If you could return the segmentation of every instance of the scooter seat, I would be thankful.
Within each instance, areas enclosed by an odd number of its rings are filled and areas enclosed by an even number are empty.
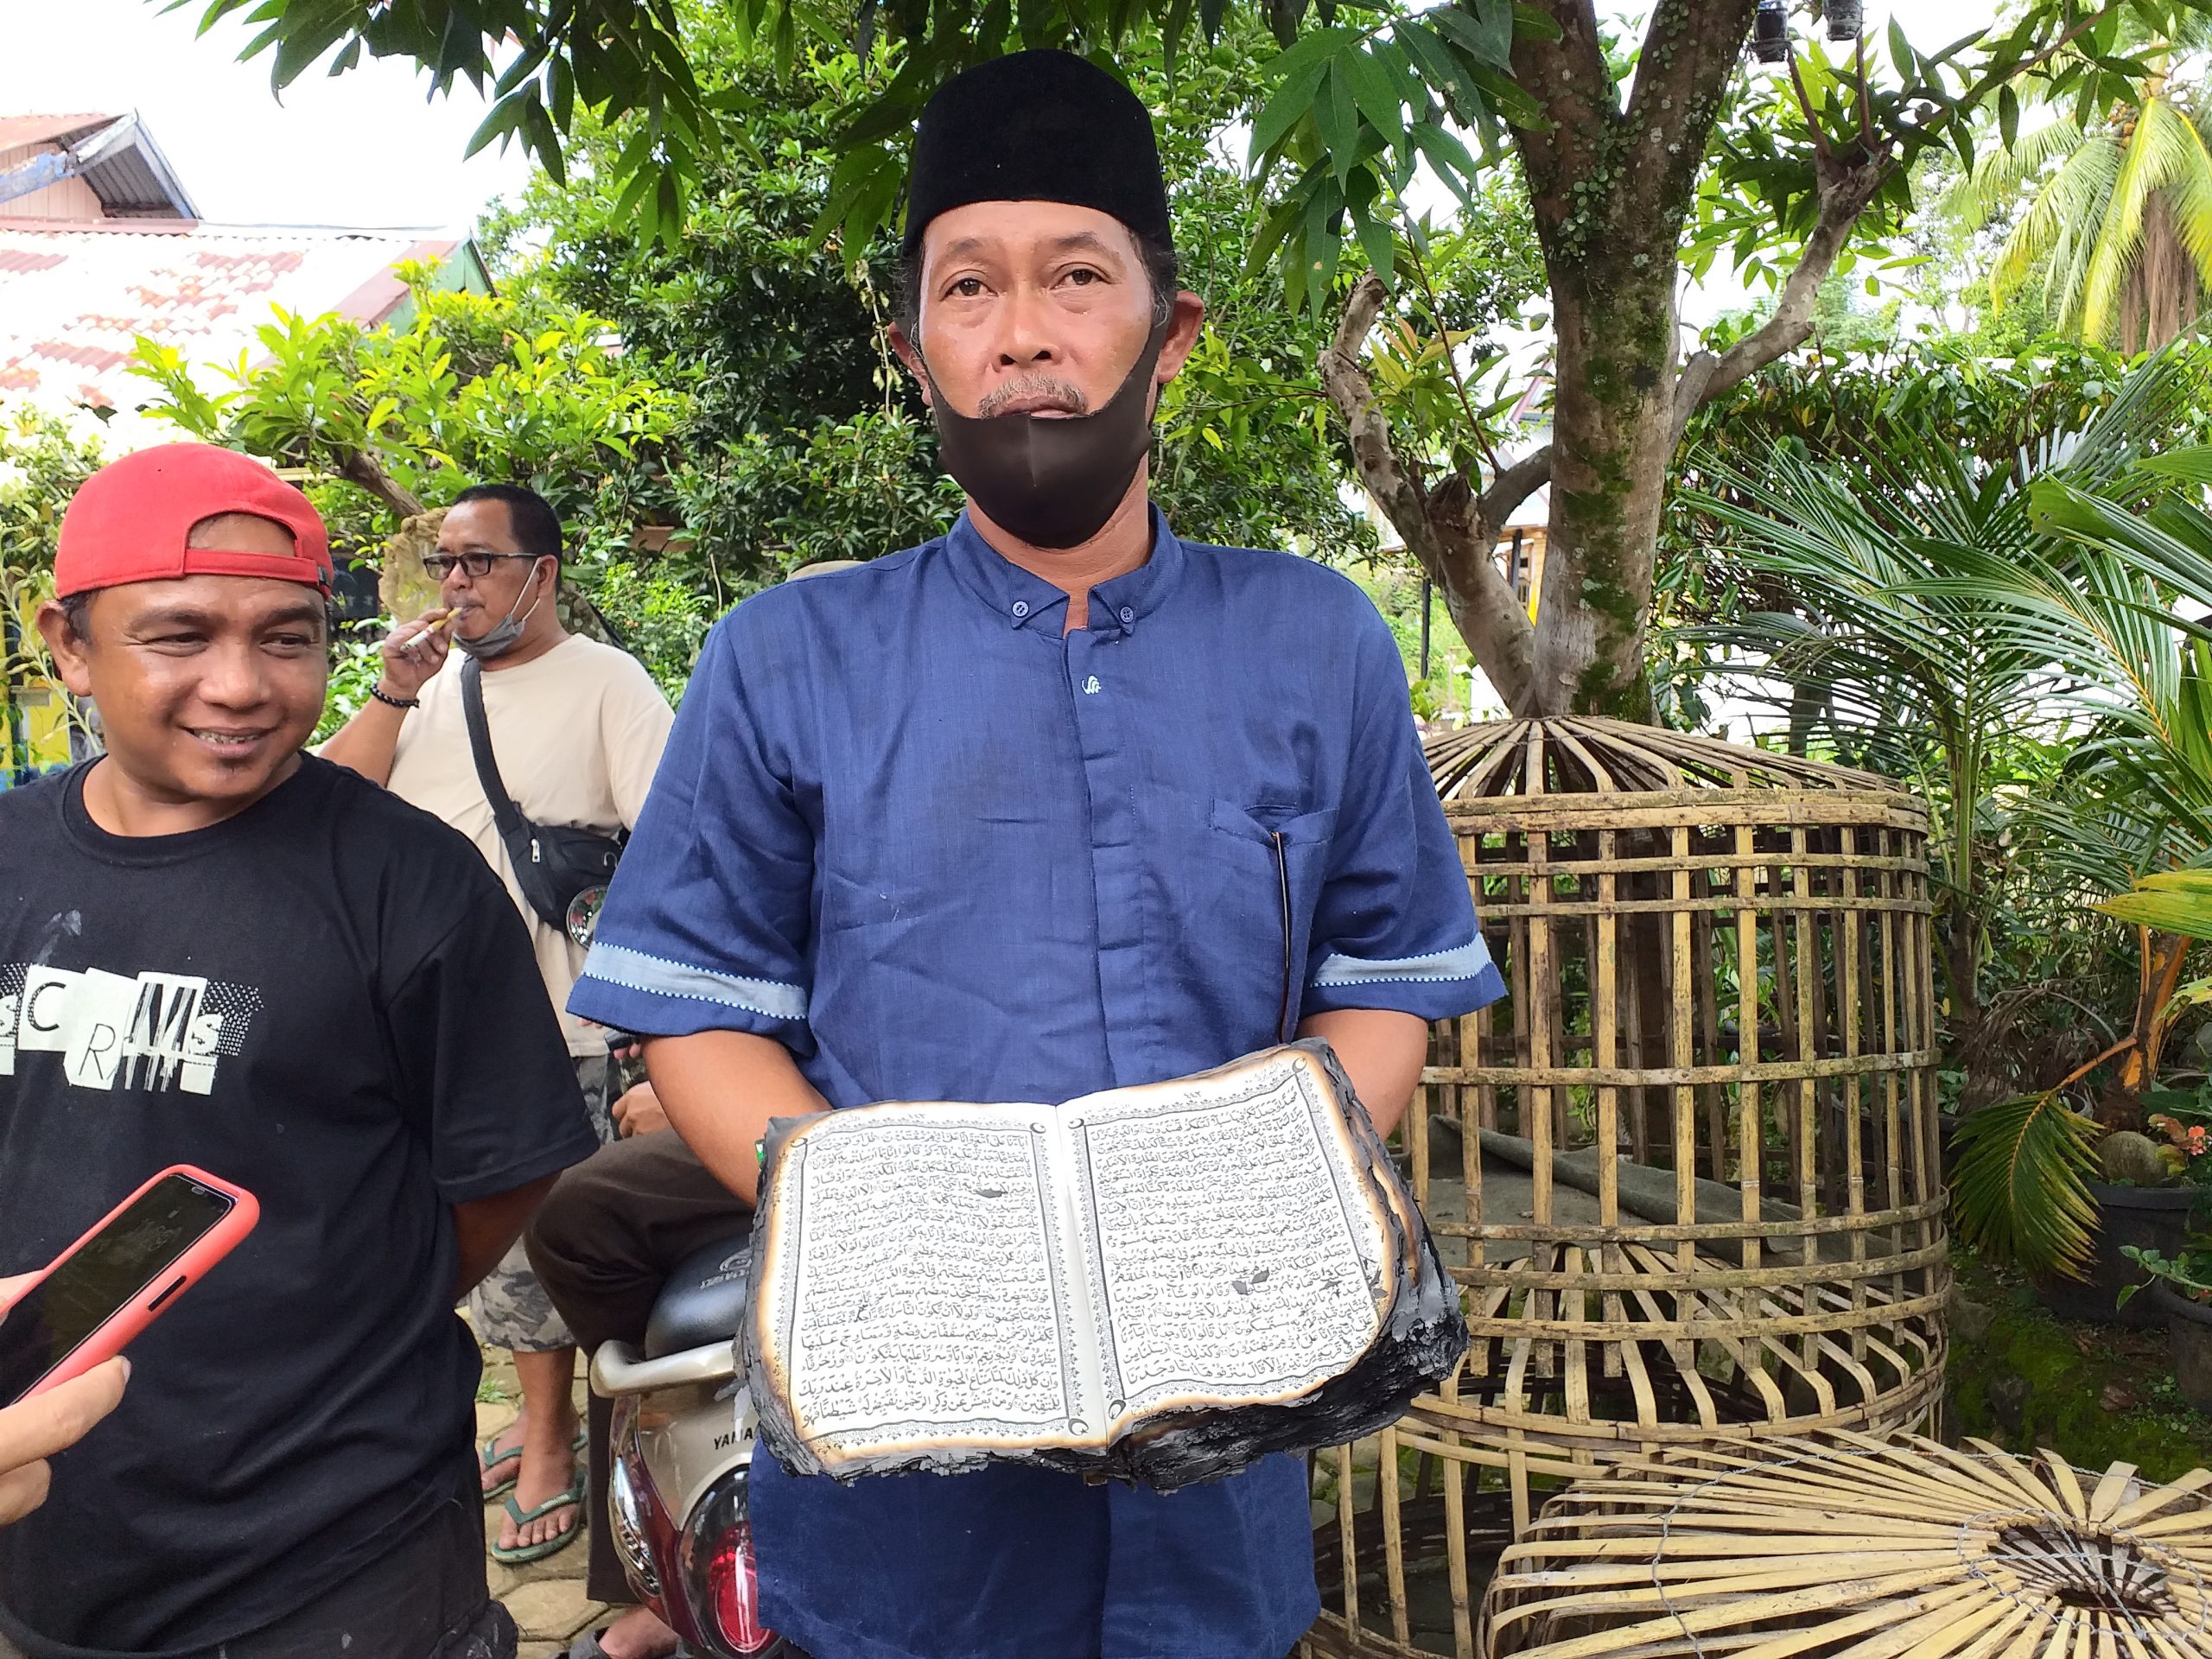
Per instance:
[[[743,1319],[748,1299],[749,1236],[741,1234],[693,1253],[676,1266],[654,1303],[645,1337],[643,1357],[649,1360],[730,1339]]]

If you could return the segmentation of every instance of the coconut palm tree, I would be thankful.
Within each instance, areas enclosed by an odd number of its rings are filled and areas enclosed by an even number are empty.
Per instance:
[[[2134,353],[2165,344],[2196,318],[2212,291],[2212,145],[2208,145],[2204,86],[2184,73],[2193,54],[2212,43],[2212,18],[2200,15],[2183,37],[2138,43],[2137,55],[2159,67],[2139,101],[2101,121],[2075,111],[2046,111],[2046,118],[1986,153],[1944,201],[1972,229],[1980,229],[2031,192],[1997,255],[1990,282],[1993,301],[2000,304],[2041,269],[2044,308],[2064,331]]]
[[[2001,461],[1964,454],[1942,422],[1919,416],[1882,423],[1855,465],[1781,442],[1755,466],[1706,466],[1707,487],[1685,495],[1732,533],[1731,556],[1789,596],[1796,613],[1751,612],[1713,637],[1755,655],[1764,677],[1817,693],[1826,725],[1854,754],[1916,781],[1937,810],[1930,843],[1953,1016],[1970,1020],[1987,904],[1974,836],[2000,732],[2056,724],[2075,746],[2065,798],[2013,804],[2077,898],[2137,925],[2142,980],[2125,1033],[2058,1087],[1987,1106],[1968,1117],[1954,1196],[1961,1234],[2038,1271],[2075,1272],[2088,1259],[2097,1213],[2086,1189],[2104,1130],[2132,1124],[2175,1015],[2186,941],[2212,932],[2212,913],[2176,919],[2111,906],[2145,877],[2212,862],[2212,629],[2190,619],[2212,607],[2212,518],[2187,498],[2212,480],[2212,450],[2159,452],[2204,397],[2212,348],[2183,345],[2132,371],[2113,401],[2081,430],[2053,429]],[[2076,1109],[2077,1084],[2101,1068],[2112,1075],[2091,1116]]]
[[[2212,353],[2180,347],[2131,372],[2108,405],[2079,426],[2056,405],[2006,453],[1978,454],[1960,442],[1957,408],[1946,401],[1895,398],[1852,443],[1852,455],[1817,454],[1792,439],[1732,461],[1700,450],[1681,500],[1720,530],[1731,561],[1789,608],[1751,608],[1734,621],[1683,632],[1758,664],[1758,679],[1785,684],[1852,760],[1914,784],[1935,812],[1929,844],[1939,895],[1937,931],[1955,1037],[1971,1033],[1982,1014],[1978,981],[1995,894],[1986,887],[1975,826],[1988,798],[1995,754],[2051,683],[2056,653],[2049,639],[2026,637],[2003,589],[1955,581],[1962,567],[2017,569],[2047,554],[2055,537],[2031,521],[2024,485],[2038,476],[2061,477],[2092,493],[2107,487],[2192,423],[2186,414],[2207,394]]]

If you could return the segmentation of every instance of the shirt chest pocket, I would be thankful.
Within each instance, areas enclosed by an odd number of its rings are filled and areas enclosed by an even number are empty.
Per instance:
[[[1207,813],[1198,875],[1205,889],[1192,893],[1185,924],[1194,931],[1193,944],[1228,988],[1234,986],[1239,1011],[1248,1010],[1259,1042],[1282,1041],[1295,1033],[1315,912],[1328,868],[1338,811],[1333,807],[1305,811],[1291,806],[1251,805],[1217,798]]]

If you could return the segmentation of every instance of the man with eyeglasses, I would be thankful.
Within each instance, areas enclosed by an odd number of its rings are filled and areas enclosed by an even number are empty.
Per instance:
[[[512,485],[483,484],[461,491],[446,513],[427,569],[440,581],[442,605],[397,627],[383,645],[381,674],[367,703],[321,751],[469,836],[505,884],[531,933],[538,965],[602,1140],[663,1128],[666,1122],[648,1084],[610,1099],[606,1031],[564,1012],[584,954],[563,930],[544,923],[524,897],[474,762],[464,709],[461,664],[478,664],[486,721],[500,781],[527,820],[614,834],[634,825],[670,730],[673,714],[651,675],[629,654],[565,630],[556,614],[563,537],[557,513],[537,492]],[[582,1484],[575,1458],[582,1438],[572,1394],[576,1347],[518,1246],[470,1298],[471,1318],[486,1344],[512,1350],[523,1398],[517,1423],[479,1448],[485,1497],[507,1500],[493,1559],[518,1565],[563,1548],[583,1526]]]

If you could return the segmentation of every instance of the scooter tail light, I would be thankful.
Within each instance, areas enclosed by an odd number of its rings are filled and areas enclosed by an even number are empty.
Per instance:
[[[749,1484],[747,1470],[736,1469],[725,1475],[696,1508],[688,1524],[684,1554],[689,1599],[709,1647],[717,1655],[734,1659],[783,1650],[779,1637],[764,1624],[760,1611],[759,1581],[748,1513]]]
[[[741,1654],[757,1653],[775,1639],[761,1622],[759,1608],[759,1589],[749,1522],[740,1521],[721,1538],[709,1565],[710,1606],[723,1640]]]

